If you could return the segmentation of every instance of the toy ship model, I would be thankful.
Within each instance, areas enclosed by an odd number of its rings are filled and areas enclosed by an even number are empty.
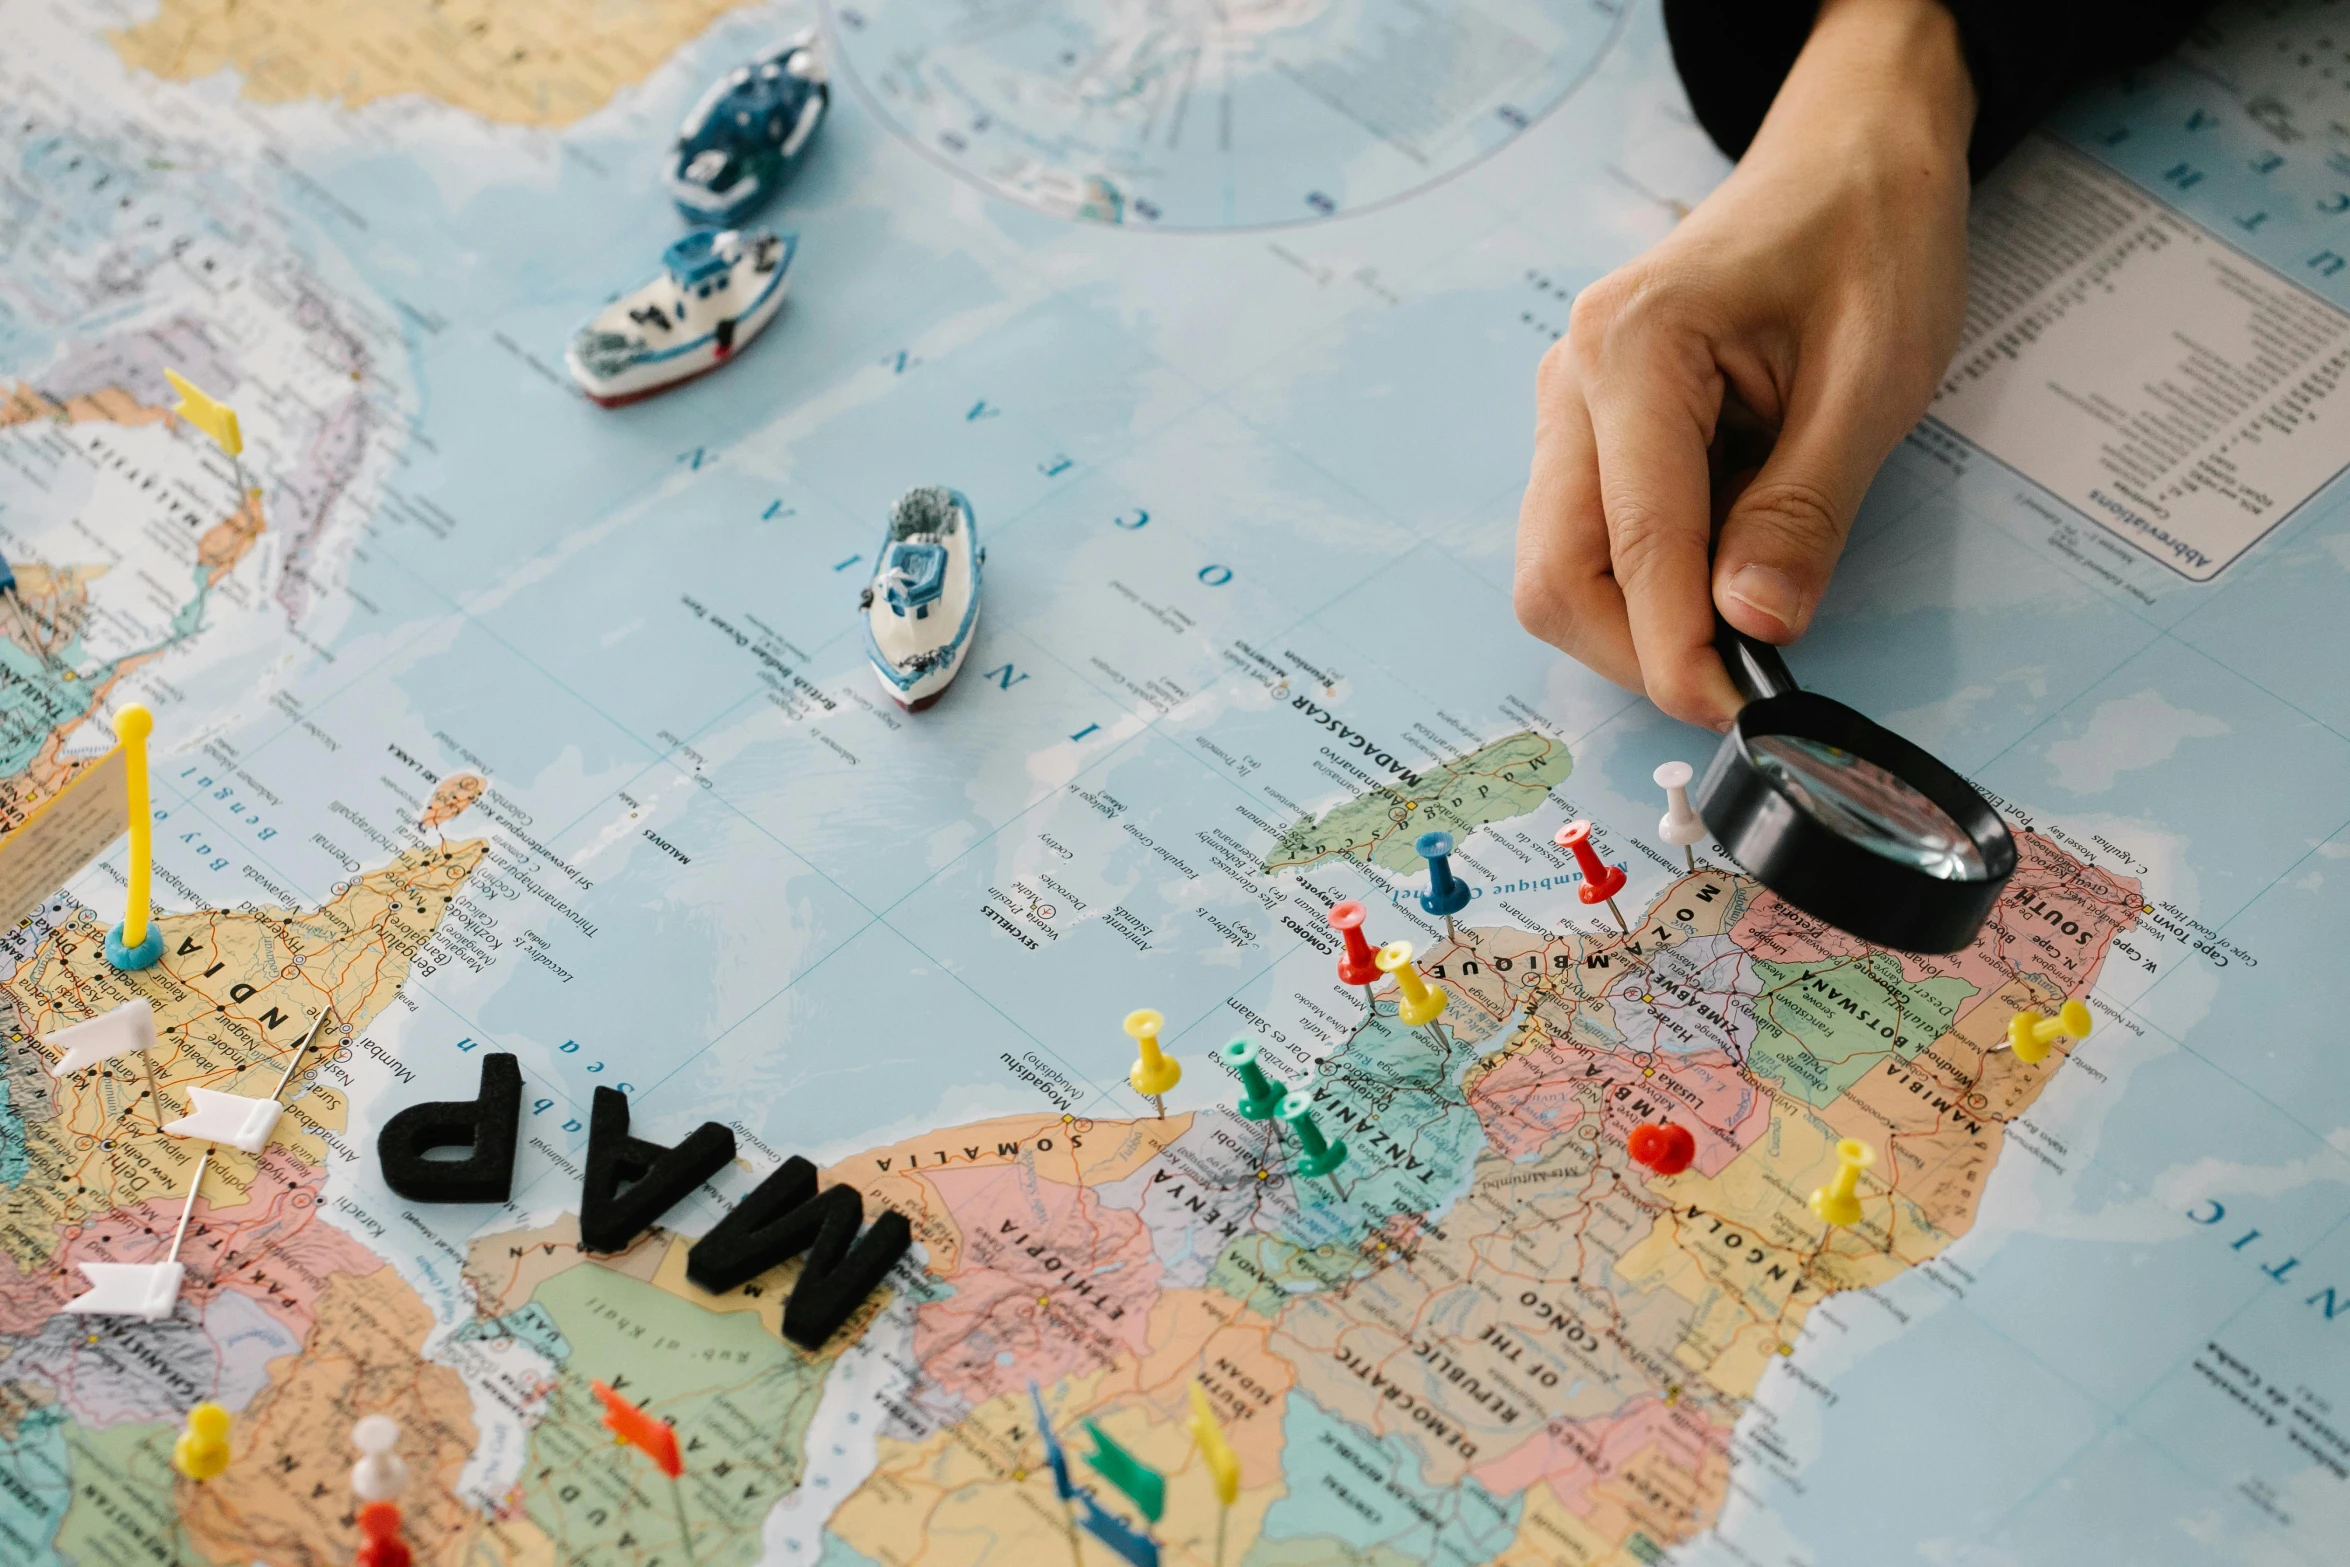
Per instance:
[[[802,155],[827,110],[830,88],[813,28],[794,36],[778,49],[726,75],[708,91],[682,124],[667,182],[673,199],[691,222],[716,226],[733,224],[752,213],[774,193]]]
[[[918,712],[937,700],[956,675],[976,631],[984,550],[977,543],[973,510],[961,492],[940,486],[909,490],[895,505],[875,578],[859,598],[867,617],[867,652],[886,693],[909,710]]]
[[[739,230],[698,230],[673,243],[662,253],[663,273],[635,291],[615,299],[579,330],[565,356],[569,369],[590,398],[607,407],[628,403],[727,362],[769,323],[781,303],[797,237],[751,228]]]

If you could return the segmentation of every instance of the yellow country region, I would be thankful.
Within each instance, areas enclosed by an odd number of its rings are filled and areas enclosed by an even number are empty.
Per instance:
[[[1640,1530],[1629,1512],[1611,1496],[1586,1496],[1587,1517],[1564,1505],[1547,1482],[1539,1482],[1524,1490],[1519,1531],[1492,1567],[1625,1567],[1654,1560],[1657,1542],[1647,1541],[1649,1555],[1636,1555],[1630,1541]]]
[[[132,1056],[53,1080],[46,1071],[57,1052],[35,1046],[11,1082],[25,1125],[28,1175],[0,1205],[0,1246],[29,1272],[53,1252],[57,1227],[133,1204],[184,1196],[201,1149],[159,1133],[160,1126],[186,1112],[192,1086],[259,1097],[269,1096],[321,1012],[330,1008],[341,1027],[321,1030],[311,1060],[327,1059],[363,1032],[389,1002],[487,846],[477,841],[405,853],[316,909],[207,910],[159,918],[166,956],[155,968],[126,974],[103,957],[104,922],[91,913],[47,936],[0,987],[13,1012],[11,1040],[33,1040],[143,996],[154,1007],[157,1041],[148,1066]],[[330,1067],[291,1092],[273,1141],[307,1164],[321,1165],[340,1150],[348,1103]],[[259,1159],[220,1148],[207,1181],[213,1197],[250,1188]]]
[[[1696,1308],[1674,1356],[1694,1375],[1731,1397],[1750,1398],[1766,1366],[1799,1331],[1803,1318],[1825,1292],[1875,1286],[1931,1258],[1952,1238],[1926,1222],[1917,1207],[1877,1179],[1887,1164],[1862,1179],[1863,1223],[1849,1230],[1829,1226],[1809,1211],[1809,1194],[1827,1185],[1837,1169],[1835,1128],[1790,1098],[1777,1097],[1768,1131],[1710,1180],[1695,1170],[1647,1182],[1652,1193],[1666,1205],[1653,1231],[1622,1258],[1617,1270],[1636,1290],[1671,1290]]]
[[[379,0],[360,6],[333,0],[163,0],[153,18],[111,36],[125,64],[171,80],[190,81],[229,68],[241,73],[243,96],[267,104],[327,98],[354,108],[386,98],[417,94],[496,122],[564,127],[602,108],[619,89],[640,82],[681,46],[745,0]]]

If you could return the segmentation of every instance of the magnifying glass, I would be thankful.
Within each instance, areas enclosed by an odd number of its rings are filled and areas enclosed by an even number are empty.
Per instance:
[[[1950,953],[1966,947],[1996,905],[2017,864],[2017,848],[2005,823],[1976,789],[1929,753],[1840,703],[1798,688],[1778,650],[1717,619],[1716,646],[1746,702],[1691,797],[1711,834],[1737,863],[1786,902],[1869,943],[1922,953]]]

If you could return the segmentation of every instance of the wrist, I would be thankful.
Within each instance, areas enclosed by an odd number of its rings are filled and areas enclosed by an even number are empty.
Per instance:
[[[1978,104],[1957,21],[1941,0],[1822,0],[1811,33],[1756,136],[1756,147],[1792,136],[1818,152],[1822,136],[1842,142],[1855,154],[1890,155],[1966,184],[1967,149]]]

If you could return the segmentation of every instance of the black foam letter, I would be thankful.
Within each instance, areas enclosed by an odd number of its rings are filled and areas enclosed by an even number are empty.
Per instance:
[[[377,1147],[384,1180],[392,1192],[417,1202],[502,1203],[510,1196],[522,1097],[522,1079],[516,1055],[499,1053],[483,1057],[478,1097],[470,1101],[423,1102],[400,1111],[381,1127]],[[470,1144],[473,1152],[462,1160],[426,1159],[427,1150]]]
[[[727,1291],[804,1251],[808,1254],[781,1321],[785,1336],[808,1351],[819,1349],[883,1280],[911,1245],[911,1228],[903,1214],[887,1209],[859,1239],[856,1234],[862,1217],[862,1200],[854,1187],[837,1186],[817,1194],[815,1166],[795,1155],[771,1174],[689,1251],[686,1270],[689,1280],[712,1294]]]
[[[679,1201],[732,1160],[736,1149],[731,1131],[715,1123],[705,1122],[673,1149],[629,1136],[629,1103],[625,1093],[599,1086],[593,1096],[580,1214],[581,1246],[592,1253],[621,1252]],[[623,1192],[623,1182],[634,1182]]]

